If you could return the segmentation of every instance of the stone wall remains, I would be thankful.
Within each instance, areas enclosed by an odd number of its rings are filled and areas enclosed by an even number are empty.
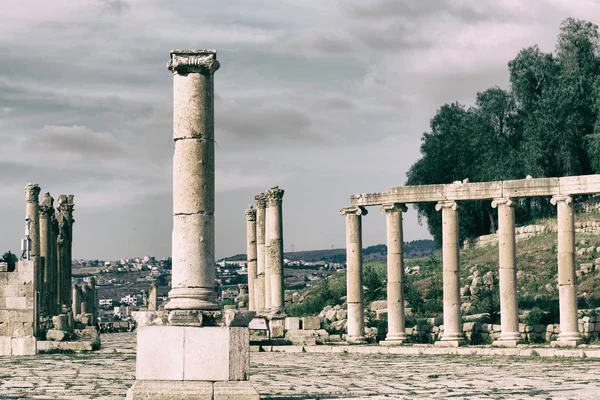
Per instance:
[[[515,239],[517,242],[525,240],[535,236],[547,233],[557,233],[557,227],[550,225],[528,225],[515,228]],[[480,248],[490,246],[498,245],[498,236],[495,234],[484,235],[477,238],[466,241],[463,244],[465,249],[468,248]],[[581,233],[600,234],[600,221],[587,221],[583,222],[575,222],[575,233]]]
[[[19,261],[14,271],[8,272],[7,268],[0,269],[0,336],[20,337],[31,336],[35,335],[35,328],[34,324],[35,318],[34,298],[35,294],[34,287],[34,260],[29,261]]]

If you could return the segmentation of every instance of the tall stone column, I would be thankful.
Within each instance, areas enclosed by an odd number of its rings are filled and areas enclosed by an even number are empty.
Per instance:
[[[270,285],[270,308],[272,312],[279,313],[284,312],[284,286],[283,245],[282,199],[285,191],[277,187],[273,187],[266,192],[267,201],[266,218],[265,226],[266,230],[265,242],[267,247],[266,258],[267,271],[269,271]]]
[[[249,298],[248,307],[250,311],[257,311],[258,298],[257,291],[258,284],[257,279],[257,256],[256,223],[256,210],[251,204],[245,212],[247,229],[247,248],[248,296]]]
[[[519,331],[518,312],[517,284],[516,277],[516,252],[515,229],[515,214],[514,210],[515,204],[510,198],[499,198],[493,200],[492,207],[498,208],[499,274],[499,283],[501,326],[501,333],[498,339],[492,345],[503,346],[516,346],[521,339]]]
[[[347,279],[348,335],[347,339],[348,343],[366,343],[366,339],[364,333],[364,312],[363,295],[362,272],[362,216],[368,213],[367,209],[363,207],[353,206],[340,209],[340,213],[346,217],[346,242],[347,264]]]
[[[383,345],[391,345],[400,344],[407,340],[407,336],[405,332],[404,286],[404,249],[402,219],[402,213],[407,211],[407,207],[404,204],[398,203],[382,205],[381,211],[386,214],[387,230],[387,294],[388,316],[388,332],[385,340],[379,343]]]
[[[158,308],[158,286],[156,282],[152,282],[152,283],[149,290],[148,297],[148,305],[147,309],[151,311],[159,309]]]
[[[264,313],[268,311],[267,294],[267,289],[271,285],[267,285],[266,270],[265,271],[266,257],[265,240],[266,228],[265,224],[266,208],[266,196],[263,192],[255,196],[256,210],[256,236],[257,258],[257,312]],[[268,299],[270,303],[270,295]]]
[[[440,341],[435,344],[439,346],[457,346],[464,343],[465,339],[462,330],[461,316],[460,287],[459,239],[458,210],[457,202],[451,201],[438,202],[435,207],[437,211],[442,211],[442,230],[443,272],[443,305],[444,333]]]
[[[173,162],[173,223],[172,246],[173,259],[172,274],[172,289],[169,294],[168,310],[211,310],[219,308],[216,302],[215,279],[214,205],[215,200],[214,115],[214,74],[219,67],[215,54],[207,51],[183,50],[176,50],[171,53],[168,69],[173,72],[174,92],[174,112],[173,135],[175,142]]]
[[[72,239],[71,241],[74,203],[72,194],[68,196],[61,194],[58,199],[58,214],[57,216],[59,231],[57,242],[58,244],[58,274],[59,300],[61,309],[60,313],[66,313],[72,304],[71,295],[71,272],[72,266],[71,251]]]
[[[60,314],[59,287],[59,262],[58,239],[59,231],[58,220],[54,211],[51,216],[50,226],[51,230],[51,264],[50,264],[52,296],[52,314],[56,315]]]
[[[45,312],[50,315],[54,312],[52,299],[53,291],[51,280],[52,266],[52,231],[51,222],[54,211],[53,200],[49,193],[45,193],[40,204],[40,245],[41,265],[43,266],[42,277],[42,289],[41,293],[42,307]]]
[[[75,221],[73,217],[74,205],[74,195],[67,195],[66,213],[68,221],[68,240],[66,249],[65,288],[65,293],[67,297],[65,299],[65,304],[70,305],[72,302],[71,295],[72,293],[70,289],[72,284],[71,285],[72,277],[72,262],[73,230],[73,226]]]
[[[72,298],[73,300],[72,305],[72,309],[74,316],[78,316],[81,312],[82,295],[78,285],[74,284],[72,287]]]
[[[560,320],[560,333],[555,344],[560,345],[575,346],[581,342],[581,335],[578,329],[578,316],[577,295],[575,265],[575,233],[574,214],[572,198],[567,195],[552,196],[551,203],[557,206],[558,246],[558,277]]]
[[[249,324],[255,312],[234,310],[214,311],[218,308],[214,287],[216,270],[214,256],[214,130],[213,123],[214,91],[213,74],[219,67],[215,50],[172,50],[168,68],[174,74],[174,133],[175,145],[173,174],[174,186],[174,208],[172,285],[166,310],[150,311],[152,318],[137,318],[136,381],[127,394],[127,399],[232,399],[259,400],[259,395],[249,382]]]
[[[39,327],[39,315],[41,304],[41,291],[43,278],[40,263],[40,228],[39,205],[39,197],[40,189],[38,184],[28,183],[25,187],[26,211],[26,216],[29,220],[29,233],[31,241],[30,259],[34,262],[34,277],[35,281],[33,285],[35,289],[34,298],[34,329],[36,333]]]

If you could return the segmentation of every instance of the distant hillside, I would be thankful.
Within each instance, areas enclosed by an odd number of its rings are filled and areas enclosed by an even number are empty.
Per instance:
[[[292,261],[303,260],[308,262],[317,261],[324,261],[336,263],[342,263],[346,261],[346,249],[328,249],[326,250],[316,250],[289,252],[284,253],[284,257]],[[438,248],[434,241],[430,240],[417,240],[405,243],[405,258],[413,258],[422,257],[431,254]],[[384,243],[379,245],[371,246],[363,249],[363,256],[366,261],[381,261],[386,259],[387,247]],[[238,254],[222,259],[228,261],[243,261],[247,259],[246,254]]]

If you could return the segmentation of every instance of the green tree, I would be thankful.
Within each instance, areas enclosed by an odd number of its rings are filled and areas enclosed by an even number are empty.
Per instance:
[[[2,259],[2,260],[8,264],[8,270],[10,271],[14,271],[16,264],[18,261],[18,257],[14,254],[12,252],[8,251],[3,254]]]
[[[512,179],[521,179],[528,175],[536,177],[554,177],[595,173],[600,173],[600,122],[598,118],[600,111],[600,37],[597,24],[569,18],[561,23],[555,53],[544,53],[536,46],[525,48],[509,63],[510,89],[506,90],[496,87],[477,93],[475,106],[468,108],[458,103],[444,104],[430,121],[430,131],[423,134],[420,151],[423,156],[412,165],[407,174],[407,185],[446,184],[468,178],[472,182]],[[495,231],[496,216],[488,201],[462,203],[459,238],[464,239]],[[546,198],[528,198],[521,200],[516,216],[518,223],[525,223],[537,218],[553,215],[555,211]],[[441,216],[434,208],[434,204],[421,203],[417,205],[420,219],[426,219],[430,232],[439,244],[441,240]]]

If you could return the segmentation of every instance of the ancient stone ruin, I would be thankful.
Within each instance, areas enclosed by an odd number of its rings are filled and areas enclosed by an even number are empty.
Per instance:
[[[387,219],[388,271],[388,336],[382,344],[399,344],[406,340],[403,286],[403,262],[402,213],[407,210],[405,203],[436,202],[436,209],[442,212],[443,290],[443,331],[436,346],[458,346],[466,343],[461,320],[461,301],[458,221],[460,208],[458,202],[462,201],[490,199],[492,207],[498,208],[499,284],[501,323],[495,346],[516,346],[524,336],[518,321],[516,274],[516,249],[514,208],[516,204],[512,199],[533,196],[551,196],[550,202],[557,207],[558,259],[558,278],[560,313],[560,327],[553,346],[577,346],[581,341],[578,320],[575,260],[575,227],[572,195],[600,193],[600,175],[589,175],[558,178],[545,178],[479,183],[456,182],[452,184],[396,187],[387,192],[351,195],[351,207],[342,208],[341,214],[346,216],[347,254],[348,343],[361,343],[365,341],[364,313],[362,275],[362,216],[367,215],[366,206],[380,206]]]
[[[26,214],[26,237],[23,241],[23,252],[20,259],[15,266],[10,266],[6,263],[0,263],[0,355],[33,355],[40,351],[55,349],[90,350],[99,344],[99,337],[95,326],[97,319],[97,295],[94,281],[80,289],[71,285],[74,195],[60,195],[55,209],[53,196],[46,192],[40,201],[39,197],[40,191],[39,185],[30,183],[25,186]]]
[[[173,160],[173,224],[172,247],[172,287],[165,310],[139,312],[134,315],[138,324],[136,370],[136,381],[127,394],[127,399],[167,399],[182,398],[231,399],[258,399],[258,394],[249,381],[249,335],[248,326],[254,312],[232,310],[220,311],[216,301],[215,282],[214,233],[215,179],[214,148],[214,74],[220,67],[215,50],[172,50],[167,68],[173,73],[174,91],[174,110],[173,133],[175,148]]]
[[[247,224],[247,254],[248,276],[249,310],[257,312],[259,316],[266,318],[269,322],[270,337],[276,338],[283,337],[285,314],[284,281],[283,230],[282,202],[284,191],[276,186],[263,193],[259,193],[255,197],[256,208],[251,204],[245,212]]]

